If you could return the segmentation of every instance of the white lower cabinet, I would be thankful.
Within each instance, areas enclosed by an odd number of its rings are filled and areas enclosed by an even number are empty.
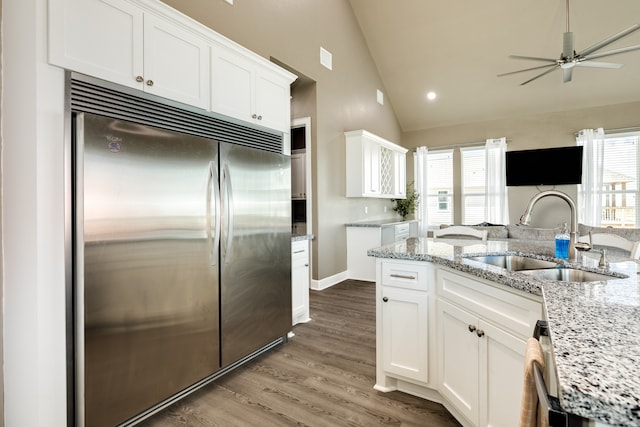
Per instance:
[[[438,389],[447,402],[464,417],[467,424],[472,426],[505,427],[518,425],[522,392],[526,341],[533,331],[536,320],[542,317],[542,307],[539,297],[532,296],[472,276],[441,267],[437,274],[438,350]]]
[[[379,259],[377,263],[378,275],[376,295],[377,321],[377,380],[376,388],[383,391],[398,389],[398,380],[422,386],[430,386],[435,383],[430,374],[435,367],[435,359],[433,355],[433,344],[435,340],[435,270],[431,264],[397,260],[381,262]]]
[[[292,292],[291,296],[292,300],[292,325],[309,321],[309,284],[310,280],[309,271],[309,247],[308,240],[292,241]]]
[[[466,418],[475,426],[518,426],[519,418],[523,379],[525,340],[517,337],[461,308],[440,299],[438,305],[439,334],[438,338],[439,360],[439,389],[441,394]]]
[[[398,375],[424,383],[428,383],[428,307],[429,299],[426,292],[401,289],[384,285],[382,294],[383,344],[382,364],[385,372]]]
[[[377,315],[377,356],[376,389],[382,391],[398,390],[443,403],[464,427],[509,427],[518,426],[523,382],[523,373],[526,343],[533,330],[536,320],[543,317],[541,298],[446,267],[426,262],[385,259],[377,259],[376,301]]]

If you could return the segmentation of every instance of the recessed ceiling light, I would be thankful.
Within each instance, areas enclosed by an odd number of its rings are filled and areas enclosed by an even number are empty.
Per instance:
[[[435,92],[431,91],[427,93],[427,99],[432,100],[436,99],[437,95]]]

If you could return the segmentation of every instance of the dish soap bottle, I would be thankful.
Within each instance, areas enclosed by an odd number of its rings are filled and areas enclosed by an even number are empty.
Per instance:
[[[555,235],[555,254],[556,258],[568,259],[569,252],[569,248],[570,236],[567,230],[567,225],[568,224],[564,223],[559,233]]]

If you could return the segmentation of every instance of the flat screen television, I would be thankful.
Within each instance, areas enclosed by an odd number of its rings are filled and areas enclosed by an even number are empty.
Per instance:
[[[570,146],[557,148],[511,151],[506,151],[506,186],[564,185],[571,184],[580,184],[582,177],[582,160],[583,146]]]

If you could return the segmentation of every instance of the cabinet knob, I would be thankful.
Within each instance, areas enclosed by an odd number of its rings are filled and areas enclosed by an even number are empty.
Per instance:
[[[481,338],[482,337],[486,334],[485,333],[483,330],[478,329],[476,332],[477,336]]]
[[[476,326],[474,325],[470,325],[472,324],[468,325],[468,328],[469,332],[474,332],[476,330]]]
[[[257,119],[260,120],[262,120],[262,116],[260,115],[258,115]]]
[[[303,266],[308,267],[309,267],[309,264],[308,263]]]
[[[147,86],[153,86],[154,83],[153,80],[147,80],[146,83]]]
[[[256,114],[252,114],[251,118],[252,117],[254,119],[258,118],[257,117],[257,115]]]
[[[144,81],[143,77],[141,76],[136,76],[135,80],[140,83]]]
[[[383,301],[386,302],[388,302],[388,297],[383,297]]]

